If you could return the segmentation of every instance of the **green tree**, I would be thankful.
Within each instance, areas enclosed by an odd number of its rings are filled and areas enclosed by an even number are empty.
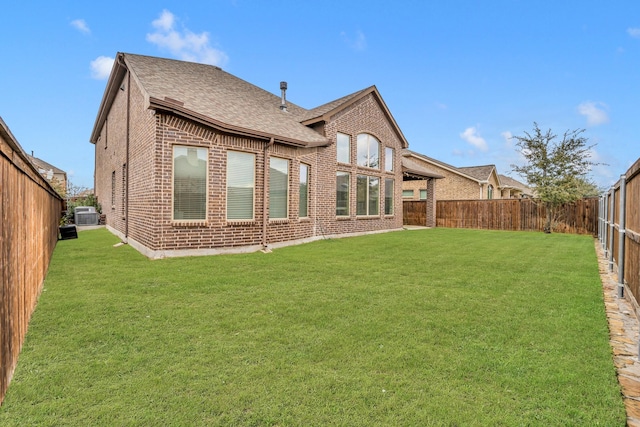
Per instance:
[[[527,180],[530,186],[535,189],[537,198],[545,205],[547,214],[544,229],[544,233],[551,233],[552,225],[558,214],[561,205],[581,199],[594,185],[586,178],[592,167],[598,164],[590,160],[591,150],[595,145],[588,145],[588,139],[583,136],[584,128],[565,132],[561,140],[550,129],[543,133],[535,121],[532,133],[524,131],[524,136],[515,136],[517,149],[526,161],[525,165],[511,165],[514,171]]]

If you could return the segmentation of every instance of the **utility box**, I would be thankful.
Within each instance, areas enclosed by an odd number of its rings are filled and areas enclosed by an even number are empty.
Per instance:
[[[77,230],[75,225],[68,225],[64,226],[60,226],[59,229],[59,240],[75,239],[78,237],[77,234]]]
[[[74,220],[75,224],[79,226],[90,225],[99,225],[99,214],[93,206],[77,206],[74,211]]]

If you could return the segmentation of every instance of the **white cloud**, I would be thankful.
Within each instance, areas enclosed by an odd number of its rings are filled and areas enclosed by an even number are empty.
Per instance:
[[[152,22],[155,32],[146,34],[146,40],[156,45],[161,49],[166,49],[173,55],[182,60],[220,66],[224,65],[228,61],[228,57],[226,53],[210,46],[209,33],[205,32],[197,34],[186,28],[180,30],[176,30],[177,19],[169,10],[163,10],[159,18]]]
[[[462,133],[460,135],[461,138],[480,150],[483,151],[488,151],[488,146],[484,138],[479,135],[477,129],[474,127],[469,127]]]
[[[79,31],[85,34],[90,34],[90,29],[84,19],[77,19],[70,22],[71,26],[75,28]]]
[[[512,147],[513,145],[513,134],[509,131],[505,131],[501,133],[501,136],[504,138],[506,147]]]
[[[640,28],[629,28],[628,27],[627,32],[631,37],[636,38],[640,38]]]
[[[366,37],[362,31],[358,30],[354,38],[349,37],[346,32],[340,32],[343,39],[350,48],[357,51],[364,51],[367,46]]]
[[[90,62],[91,74],[92,78],[96,79],[101,80],[108,78],[110,74],[114,62],[114,58],[104,56],[100,56],[94,60]]]
[[[605,103],[588,101],[582,103],[577,107],[579,113],[587,118],[587,124],[593,126],[604,124],[609,122],[609,117],[606,111],[607,107]]]

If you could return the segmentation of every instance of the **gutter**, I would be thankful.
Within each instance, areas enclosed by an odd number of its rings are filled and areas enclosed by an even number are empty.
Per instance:
[[[270,147],[274,145],[274,139],[275,138],[271,137],[268,143],[265,145],[263,157],[263,186],[262,190],[263,194],[263,211],[262,234],[262,249],[265,253],[269,251],[267,241],[268,216],[267,212],[268,208],[267,191],[267,184],[269,172],[269,164],[268,162],[269,156],[268,156]]]

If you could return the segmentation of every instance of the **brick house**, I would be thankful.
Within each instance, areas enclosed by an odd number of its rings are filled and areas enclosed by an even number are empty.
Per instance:
[[[511,193],[503,191],[503,185],[499,178],[495,165],[490,165],[467,167],[456,167],[416,152],[406,149],[403,152],[403,156],[412,160],[442,177],[438,182],[435,194],[435,200],[459,200],[498,199],[511,197]],[[403,182],[403,200],[417,200],[424,197],[429,191],[423,182]]]
[[[67,173],[64,171],[48,163],[41,159],[34,157],[32,152],[32,155],[27,155],[28,158],[42,176],[60,193],[66,193],[67,185]]]
[[[534,198],[534,191],[525,184],[515,179],[505,175],[499,174],[498,176],[501,184],[502,198]]]
[[[323,238],[402,229],[402,151],[409,145],[374,85],[308,111],[286,100],[286,83],[281,83],[281,97],[268,92],[213,66],[119,52],[108,81],[90,139],[95,146],[95,193],[103,208],[108,229],[147,256],[153,258],[172,256],[252,251]]]

